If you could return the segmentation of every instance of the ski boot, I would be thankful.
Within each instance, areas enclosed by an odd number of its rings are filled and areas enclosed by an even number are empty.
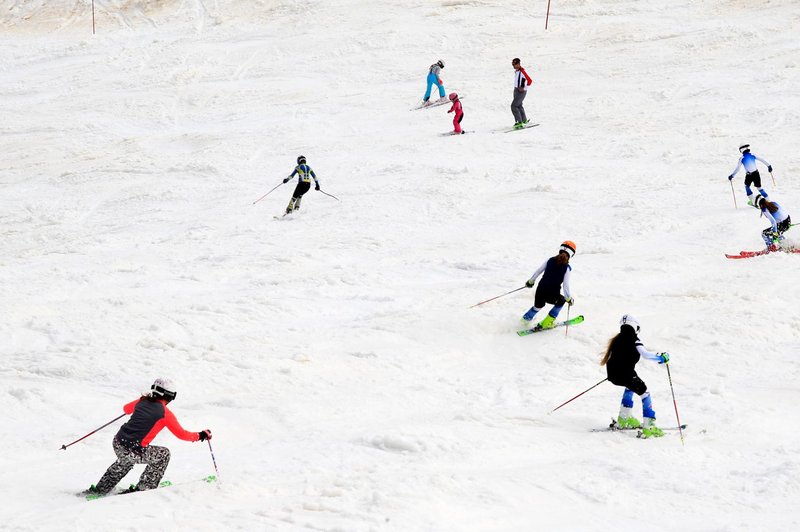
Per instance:
[[[655,418],[644,418],[644,422],[641,428],[641,438],[658,437],[662,437],[664,434],[663,430],[662,430],[655,425]]]
[[[88,500],[95,500],[99,498],[103,497],[107,495],[107,493],[101,492],[97,489],[96,485],[92,484],[88,489],[82,491],[77,495],[84,497]]]
[[[617,418],[615,426],[619,429],[635,429],[640,428],[641,424],[638,419],[635,418],[632,413],[632,408],[630,407],[621,406],[618,418]]]
[[[296,199],[293,210],[299,210],[300,208],[302,197],[300,197]]]
[[[295,198],[292,198],[287,206],[285,215],[286,214],[289,214],[294,210],[295,206]]]
[[[540,329],[550,329],[554,327],[555,318],[549,314],[536,326]]]
[[[138,487],[134,484],[130,484],[128,488],[126,489],[121,491],[120,494],[128,494],[140,491]]]
[[[513,129],[520,129],[524,128],[524,126],[522,122],[515,122],[514,126],[513,124]]]

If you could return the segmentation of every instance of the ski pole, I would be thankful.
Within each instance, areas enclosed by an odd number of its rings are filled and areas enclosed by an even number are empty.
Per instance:
[[[548,0],[547,6],[546,19],[545,30],[547,30],[548,26],[549,17],[550,7],[550,0]]]
[[[510,294],[523,289],[527,287],[524,286],[508,292],[484,301],[480,302],[469,307],[467,308],[473,308],[489,302],[499,298]]]
[[[212,460],[215,470],[218,480],[219,478],[219,474],[218,470],[213,451],[210,441],[211,440],[205,440],[207,441]]]
[[[571,304],[568,305],[567,316],[567,321],[565,329],[565,338],[568,334],[569,324],[569,317],[571,306]]]
[[[773,182],[773,186],[776,187],[776,185],[773,173],[772,172],[771,170],[770,172],[769,172]]]
[[[97,432],[125,416],[128,415],[124,413],[105,424],[75,441],[71,443],[61,446],[60,450],[66,450],[66,448],[73,445]]]
[[[285,184],[282,182],[280,183],[271,189],[271,190],[255,201],[252,203],[255,204],[261,201],[262,200],[272,192],[283,184]]]
[[[682,428],[678,412],[671,376],[669,365],[669,363],[666,363],[670,387],[671,389],[674,407],[680,435],[682,445],[684,445],[684,440],[682,432]]]
[[[736,208],[738,209],[738,205],[737,203],[735,194],[732,182],[732,180],[729,181],[729,182],[731,186],[732,193],[734,201],[735,207]]]
[[[606,378],[584,391],[572,398],[558,406],[549,412],[549,415],[569,403],[581,396],[608,380],[608,378]]]
[[[337,200],[337,201],[341,201],[337,197],[331,194],[327,193],[320,189],[319,191],[326,195],[331,197]]]

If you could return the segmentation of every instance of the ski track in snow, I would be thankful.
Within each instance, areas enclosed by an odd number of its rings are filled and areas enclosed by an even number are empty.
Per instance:
[[[661,4],[572,0],[552,5],[549,31],[543,31],[544,4],[490,1],[400,2],[286,0],[96,1],[97,35],[92,36],[90,3],[10,0],[0,9],[0,127],[2,359],[2,530],[206,530],[445,531],[624,530],[771,531],[800,529],[800,444],[795,436],[800,318],[797,256],[776,254],[737,262],[723,255],[760,247],[765,220],[745,204],[741,172],[734,182],[740,209],[734,210],[727,181],[742,141],[774,165],[777,188],[764,171],[764,187],[792,213],[799,205],[797,152],[799,25],[794,1],[777,0],[765,7],[731,0]],[[181,393],[172,408],[189,431],[210,427],[221,480],[85,503],[72,495],[97,480],[113,459],[110,442],[118,423],[62,452],[58,448],[106,422],[160,374],[173,377]],[[671,432],[660,441],[638,441],[633,434],[590,433],[616,414],[621,390],[606,383],[549,417],[547,411],[603,378],[599,355],[626,311],[641,319],[645,345],[672,353],[671,373],[686,440]],[[514,334],[534,295],[527,290],[470,310],[473,303],[519,286],[567,237],[578,244],[572,287],[584,324],[521,339]],[[453,123],[446,107],[408,112],[423,92],[426,67],[441,56],[445,85],[465,95],[464,137],[439,138]],[[251,204],[290,172],[302,152],[336,201],[311,190],[298,213],[277,223],[295,183],[283,185],[257,205]],[[166,477],[177,484],[214,473],[206,445],[181,442],[165,432],[156,440],[174,453]],[[511,57],[519,56],[535,80],[524,106],[540,127],[513,135],[491,134],[510,125]],[[642,362],[637,369],[651,391],[661,424],[676,424],[664,368]]]

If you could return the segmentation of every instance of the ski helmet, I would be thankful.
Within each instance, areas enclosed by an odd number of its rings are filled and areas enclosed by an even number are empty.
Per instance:
[[[567,240],[562,243],[559,249],[559,252],[563,252],[567,254],[569,258],[572,258],[576,252],[576,246],[574,242]]]
[[[164,399],[169,402],[175,399],[177,395],[173,382],[167,378],[157,378],[151,386],[150,396],[157,399]]]
[[[750,145],[748,144],[742,144],[739,148],[740,153],[742,153],[742,154],[750,151]]]
[[[449,99],[452,101],[454,101],[459,98],[458,97],[457,93],[454,92],[449,95]]]
[[[754,207],[761,209],[765,208],[764,202],[766,201],[766,198],[759,194],[760,195],[757,195],[753,203]]]
[[[636,334],[638,334],[640,330],[640,325],[637,319],[631,315],[627,314],[623,315],[620,321],[620,329],[625,326],[629,326],[633,329]]]
[[[306,157],[302,155],[297,158],[297,164],[306,164]]]
[[[437,63],[440,68],[444,68],[445,66],[445,65],[444,61],[440,59],[440,60],[437,61]]]

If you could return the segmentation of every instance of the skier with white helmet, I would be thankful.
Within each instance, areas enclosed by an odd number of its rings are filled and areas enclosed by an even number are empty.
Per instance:
[[[641,428],[643,437],[656,437],[663,436],[663,431],[655,425],[656,415],[652,405],[652,400],[646,385],[636,373],[635,366],[641,357],[659,364],[667,364],[670,358],[668,352],[654,353],[645,349],[638,337],[640,330],[640,324],[633,316],[626,314],[620,319],[620,332],[610,340],[606,351],[600,363],[606,366],[608,380],[616,385],[625,387],[619,413],[616,424],[619,428]],[[634,392],[642,398],[643,422],[639,422],[632,412]]]
[[[149,392],[137,399],[123,406],[123,411],[132,417],[119,430],[113,440],[113,449],[118,459],[107,470],[97,484],[84,491],[83,495],[106,495],[128,474],[135,464],[148,464],[137,484],[127,489],[123,493],[153,489],[158,487],[170,460],[170,450],[165,447],[149,445],[163,428],[168,428],[174,435],[183,440],[192,442],[210,440],[212,436],[209,428],[199,432],[190,432],[182,428],[174,414],[167,408],[167,404],[177,397],[174,384],[168,379],[158,378],[153,383]]]
[[[567,240],[562,243],[556,256],[549,258],[536,270],[525,284],[527,288],[532,288],[540,274],[542,278],[536,290],[534,305],[521,317],[524,323],[530,322],[538,312],[547,304],[553,304],[552,308],[546,317],[537,325],[535,329],[548,329],[554,327],[554,322],[565,304],[573,305],[574,301],[570,291],[569,282],[572,268],[569,262],[576,252],[576,245],[571,241]],[[560,293],[563,285],[564,295]]]
[[[742,144],[739,149],[741,155],[734,170],[728,177],[731,182],[735,176],[743,166],[746,172],[745,179],[745,188],[749,204],[753,205],[754,197],[750,185],[754,184],[763,197],[769,197],[762,187],[760,174],[756,164],[756,160],[767,166],[768,172],[772,173],[772,166],[766,161],[751,153],[749,144]]]
[[[295,210],[299,210],[303,195],[310,190],[310,184],[312,177],[315,183],[315,190],[320,191],[320,184],[313,170],[307,165],[305,156],[301,155],[297,159],[297,165],[292,173],[283,180],[283,183],[288,183],[296,174],[298,177],[298,182],[286,210],[286,214],[289,214]]]
[[[428,104],[430,98],[433,85],[437,85],[439,94],[440,101],[446,101],[444,86],[439,74],[446,64],[441,60],[439,60],[430,66],[427,76],[427,86],[425,94],[423,98],[423,106]]]
[[[762,231],[762,237],[769,250],[776,251],[780,242],[784,239],[783,235],[791,226],[791,219],[788,213],[777,202],[773,202],[762,196],[757,195],[754,204],[772,225]]]

